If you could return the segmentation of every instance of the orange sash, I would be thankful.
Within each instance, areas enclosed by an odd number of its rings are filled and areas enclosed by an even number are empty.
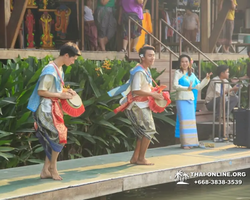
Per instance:
[[[131,91],[127,96],[127,102],[118,107],[114,110],[114,113],[117,114],[119,112],[123,112],[132,102],[137,101],[135,102],[140,102],[147,101],[148,99],[148,97],[144,97],[140,96],[133,97]]]

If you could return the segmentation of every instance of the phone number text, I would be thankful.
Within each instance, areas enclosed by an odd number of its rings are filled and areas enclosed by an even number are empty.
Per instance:
[[[241,180],[218,180],[220,179],[216,180],[216,179],[214,180],[195,180],[194,183],[198,185],[242,185],[243,183],[243,181]]]

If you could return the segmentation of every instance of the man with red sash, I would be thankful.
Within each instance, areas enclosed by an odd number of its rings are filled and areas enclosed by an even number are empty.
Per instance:
[[[64,123],[63,117],[63,113],[59,104],[58,99],[70,99],[77,93],[71,89],[65,91],[63,90],[64,82],[64,75],[62,67],[64,65],[68,66],[74,63],[78,56],[82,55],[81,54],[76,44],[70,42],[63,45],[60,50],[60,56],[50,63],[44,67],[34,90],[29,100],[28,106],[27,108],[32,111],[35,121],[36,136],[39,140],[45,150],[46,156],[44,164],[42,171],[40,175],[41,178],[52,178],[55,180],[62,180],[62,177],[58,175],[57,166],[57,158],[63,147],[67,142],[67,129]]]
[[[124,111],[126,115],[131,122],[136,134],[137,138],[136,148],[130,161],[131,164],[146,165],[153,165],[146,158],[145,160],[145,155],[151,140],[156,132],[155,126],[151,110],[149,108],[149,104],[148,97],[153,97],[154,99],[163,100],[162,94],[155,92],[151,92],[152,86],[152,79],[150,71],[150,67],[153,65],[155,58],[155,49],[151,46],[146,45],[139,50],[139,55],[142,62],[130,71],[130,79],[127,83],[108,92],[109,96],[114,96],[122,93],[124,97],[120,101],[121,106],[114,110],[115,113],[122,111]]]

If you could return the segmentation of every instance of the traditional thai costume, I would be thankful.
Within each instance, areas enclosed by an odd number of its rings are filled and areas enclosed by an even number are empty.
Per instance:
[[[36,126],[36,136],[39,140],[43,147],[48,158],[51,159],[52,150],[60,153],[65,143],[67,143],[67,129],[64,124],[63,113],[61,109],[57,98],[45,98],[38,95],[38,90],[44,90],[55,93],[61,93],[63,89],[62,90],[64,75],[64,73],[58,69],[56,65],[52,64],[47,64],[49,65],[45,66],[41,74],[34,90],[29,100],[28,106],[27,108],[32,111]]]
[[[114,112],[117,113],[121,111],[124,111],[129,120],[130,120],[135,131],[135,134],[140,140],[143,136],[151,140],[156,132],[155,125],[152,114],[151,110],[149,108],[149,104],[148,97],[137,96],[133,94],[133,91],[137,91],[142,90],[142,91],[151,92],[152,82],[151,73],[149,67],[146,73],[145,69],[141,66],[136,66],[135,68],[131,69],[130,73],[130,77],[129,81],[125,84],[114,89],[108,92],[109,96],[113,97],[122,93],[123,97],[120,101],[121,106],[115,109]]]
[[[210,79],[205,78],[200,82],[196,76],[192,73],[189,77],[188,73],[184,74],[179,70],[176,70],[174,80],[174,84],[173,88],[177,91],[176,96],[176,103],[177,113],[176,126],[175,135],[177,138],[180,137],[181,147],[192,147],[199,146],[196,123],[196,115],[195,115],[198,90],[202,90],[209,82]],[[188,90],[188,89],[192,80],[192,86],[193,90]]]

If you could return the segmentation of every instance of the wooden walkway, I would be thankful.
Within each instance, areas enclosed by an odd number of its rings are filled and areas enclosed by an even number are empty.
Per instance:
[[[0,199],[31,200],[80,200],[101,197],[111,194],[134,189],[171,182],[175,182],[175,175],[178,170],[182,170],[186,173],[195,172],[221,172],[234,171],[242,169],[250,168],[250,149],[240,148],[235,147],[232,143],[215,143],[215,148],[198,148],[190,150],[186,150],[180,149],[179,145],[152,149],[148,149],[147,156],[150,161],[156,164],[153,166],[144,166],[132,165],[128,162],[133,152],[129,152],[65,161],[58,162],[59,173],[63,178],[62,182],[49,179],[40,180],[39,175],[43,165],[36,165],[0,170]]]

